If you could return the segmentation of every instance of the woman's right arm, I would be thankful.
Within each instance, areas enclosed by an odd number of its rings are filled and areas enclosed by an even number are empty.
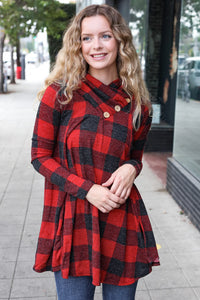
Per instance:
[[[60,164],[53,158],[53,153],[55,145],[57,141],[57,135],[60,124],[60,119],[61,115],[60,104],[57,99],[57,90],[55,85],[50,85],[46,90],[39,106],[36,118],[33,135],[32,142],[32,146],[31,155],[32,157],[31,162],[36,170],[41,174],[50,182],[55,185],[61,190],[81,199],[85,199],[86,195],[94,183],[89,180],[84,179],[70,172]]]

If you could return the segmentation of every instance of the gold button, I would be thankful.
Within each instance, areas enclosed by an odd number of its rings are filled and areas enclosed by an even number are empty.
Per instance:
[[[114,107],[116,112],[119,112],[121,109],[122,108],[118,105],[117,105]]]
[[[127,103],[130,103],[131,102],[130,98],[126,98]]]
[[[108,112],[104,112],[104,114],[103,114],[105,118],[109,118],[110,117],[110,113]]]

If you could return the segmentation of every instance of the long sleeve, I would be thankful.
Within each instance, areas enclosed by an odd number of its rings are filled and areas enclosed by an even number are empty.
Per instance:
[[[149,131],[151,126],[152,118],[153,117],[149,116],[149,111],[148,107],[144,106],[142,106],[142,110],[141,123],[140,128],[136,131],[134,132],[133,137],[133,142],[131,147],[131,151],[130,160],[129,160],[124,163],[127,163],[131,164],[135,167],[136,171],[136,176],[138,176],[142,169],[143,164],[142,163],[142,158],[147,137]]]
[[[57,186],[57,188],[74,196],[79,198],[84,199],[87,193],[93,184],[90,180],[84,179],[68,171],[67,168],[61,165],[59,157],[55,157],[54,152],[56,145],[57,141],[57,136],[60,124],[61,113],[60,104],[57,98],[57,90],[55,86],[52,85],[47,88],[39,106],[36,118],[33,135],[32,142],[32,149],[31,153],[32,159],[31,161],[35,169],[47,179],[47,181]]]

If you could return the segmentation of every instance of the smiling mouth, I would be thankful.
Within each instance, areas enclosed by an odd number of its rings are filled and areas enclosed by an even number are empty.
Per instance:
[[[99,58],[104,57],[108,54],[105,53],[101,53],[103,54],[96,54],[90,55],[94,58]]]

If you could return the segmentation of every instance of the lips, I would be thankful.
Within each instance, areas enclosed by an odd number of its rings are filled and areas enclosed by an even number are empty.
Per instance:
[[[104,57],[108,54],[104,53],[99,53],[101,54],[94,54],[90,55],[94,58],[98,58],[96,59]]]

